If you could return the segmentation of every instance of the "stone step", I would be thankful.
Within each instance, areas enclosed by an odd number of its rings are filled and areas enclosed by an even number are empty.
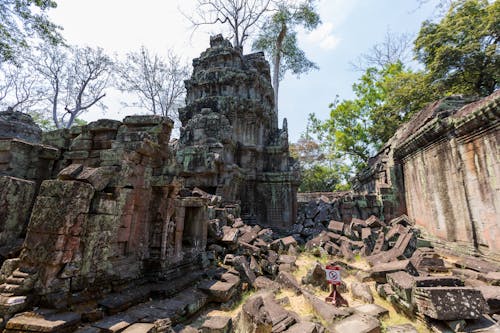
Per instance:
[[[6,283],[8,284],[17,285],[22,285],[25,280],[25,278],[17,277],[15,277],[11,275],[6,279]]]
[[[30,273],[21,271],[19,268],[13,272],[11,276],[17,278],[24,278],[24,279],[29,277],[30,275]]]
[[[21,286],[16,284],[11,284],[5,283],[0,285],[0,292],[10,293],[14,293],[18,292],[21,288]]]

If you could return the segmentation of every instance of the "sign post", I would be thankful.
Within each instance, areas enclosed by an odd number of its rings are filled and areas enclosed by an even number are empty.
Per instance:
[[[342,283],[341,278],[341,268],[342,267],[330,264],[325,267],[326,278],[328,283],[332,285],[332,290],[329,296],[324,300],[328,303],[329,302],[336,306],[348,306],[348,301],[343,298],[337,290],[337,285],[340,285]]]

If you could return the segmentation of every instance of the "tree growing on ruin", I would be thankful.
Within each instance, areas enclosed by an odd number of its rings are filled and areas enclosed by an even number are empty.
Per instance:
[[[156,54],[151,54],[144,46],[138,51],[128,53],[124,61],[118,63],[117,68],[118,75],[117,84],[117,88],[123,92],[127,92],[136,96],[137,101],[124,104],[127,106],[142,107],[156,115],[168,116],[176,119],[175,108],[182,103],[182,98],[185,94],[184,81],[187,77],[189,73],[188,67],[181,59],[170,50],[167,52],[166,57],[162,57]]]
[[[305,0],[298,3],[289,1],[279,1],[275,2],[271,11],[273,14],[266,19],[256,39],[253,44],[253,49],[262,50],[272,59],[272,83],[274,91],[275,109],[278,110],[279,92],[279,84],[286,72],[290,72],[295,75],[299,75],[319,67],[307,58],[303,50],[298,46],[297,35],[297,28],[302,27],[307,30],[311,30],[317,27],[320,23],[320,17],[314,6],[314,0]]]
[[[57,6],[56,2],[52,0],[2,0],[0,3],[0,63],[11,60],[15,60],[19,53],[28,48],[30,39],[34,37],[39,37],[49,43],[54,45],[60,43],[63,39],[60,33],[61,28],[50,21],[46,15],[47,11]]]
[[[228,37],[233,40],[233,47],[242,49],[245,42],[258,26],[260,21],[268,9],[272,0],[196,0],[195,9],[193,13],[186,16],[193,25],[194,30],[206,25],[218,25],[224,29]]]
[[[45,103],[50,109],[52,121],[57,128],[69,128],[81,114],[95,107],[105,109],[102,99],[106,96],[105,91],[109,86],[113,63],[110,57],[106,55],[101,48],[81,47],[65,47],[42,44],[27,60],[42,79],[46,93]]]

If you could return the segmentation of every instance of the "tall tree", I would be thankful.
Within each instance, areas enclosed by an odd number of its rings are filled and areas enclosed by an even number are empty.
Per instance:
[[[101,48],[79,47],[68,48],[42,44],[28,60],[43,79],[47,89],[46,101],[51,110],[52,119],[56,128],[69,128],[81,114],[96,106],[104,109],[105,107],[101,100],[105,97],[105,90],[109,85],[109,81],[113,64],[109,56],[107,56]]]
[[[63,40],[60,34],[60,27],[51,22],[45,14],[46,11],[57,6],[56,2],[52,0],[2,0],[0,3],[0,63],[10,60],[15,60],[16,56],[24,49],[28,47],[30,38],[37,36],[52,44],[57,44]]]
[[[466,94],[484,96],[492,93],[498,86],[500,78],[500,1],[495,1],[491,4],[486,0],[460,0],[454,2],[442,20],[437,23],[425,21],[415,42],[415,50],[418,58],[425,66],[430,76],[432,86],[443,94]]]
[[[180,105],[185,91],[184,86],[184,81],[187,77],[189,73],[188,66],[177,56],[172,51],[168,51],[165,58],[155,54],[151,54],[144,46],[138,51],[127,54],[125,61],[119,63],[117,67],[118,75],[117,86],[120,91],[132,93],[137,97],[137,102],[125,105],[143,107],[154,114],[175,118],[175,107]]]
[[[193,14],[185,15],[191,22],[195,30],[200,27],[206,25],[219,25],[227,31],[230,38],[232,38],[234,47],[242,49],[245,42],[256,27],[268,8],[271,0],[196,0],[195,9]]]
[[[311,30],[317,27],[320,22],[320,18],[314,6],[314,0],[304,0],[298,3],[290,1],[277,1],[273,10],[274,14],[267,18],[260,30],[259,34],[253,44],[253,48],[265,51],[272,60],[272,82],[274,91],[275,105],[276,112],[278,110],[279,92],[279,83],[283,78],[286,72],[290,71],[295,75],[299,75],[318,68],[316,64],[309,60],[305,55],[304,51],[298,46],[297,35],[297,27],[303,27],[307,30]]]

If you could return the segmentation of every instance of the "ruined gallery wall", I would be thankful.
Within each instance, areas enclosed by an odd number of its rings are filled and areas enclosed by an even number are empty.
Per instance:
[[[442,239],[470,244],[477,248],[494,252],[500,251],[500,159],[499,154],[500,128],[498,102],[499,98],[498,94],[490,100],[459,110],[456,114],[437,122],[432,123],[410,140],[401,145],[402,155],[409,151],[407,156],[402,156],[407,213],[415,219],[417,224],[423,227],[432,235]],[[426,136],[429,142],[410,149],[411,146]]]

